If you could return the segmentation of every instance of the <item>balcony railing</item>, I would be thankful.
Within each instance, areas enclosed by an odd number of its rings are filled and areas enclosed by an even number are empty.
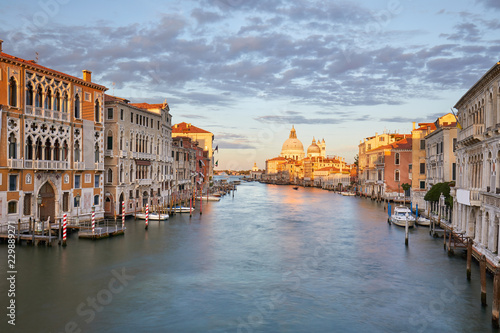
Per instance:
[[[98,170],[102,170],[100,171],[104,170],[104,163],[97,162],[99,163],[95,163],[95,169]]]
[[[30,115],[47,118],[53,120],[69,121],[69,113],[66,113],[58,111],[38,107],[28,106],[28,104],[25,108],[25,114]]]
[[[105,157],[113,157],[113,150],[110,150],[106,149],[105,152]]]
[[[11,159],[9,158],[7,162],[8,162],[8,167],[14,169],[22,169],[23,167],[23,160],[21,159]]]
[[[85,168],[85,163],[83,162],[74,162],[74,169],[77,170],[84,170]]]
[[[141,179],[137,180],[137,183],[140,185],[150,185],[152,184],[152,180],[150,179]]]
[[[458,134],[458,142],[466,145],[470,145],[483,140],[484,126],[484,124],[474,124],[472,125],[459,131]]]
[[[25,160],[24,163],[24,168],[26,169],[47,170],[68,170],[69,168],[69,162],[67,161],[58,161],[38,160]]]

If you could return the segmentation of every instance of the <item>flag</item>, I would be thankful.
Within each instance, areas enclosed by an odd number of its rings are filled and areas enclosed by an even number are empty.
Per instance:
[[[452,113],[454,116],[456,120],[457,127],[458,127],[461,131],[462,127],[459,122],[458,119],[457,115],[454,113],[453,108],[451,108]]]
[[[214,150],[214,152],[217,151],[218,153],[218,144]]]
[[[205,165],[205,163],[201,160],[199,160],[199,165],[200,167],[204,167]]]
[[[215,163],[215,166],[218,166],[218,159]]]

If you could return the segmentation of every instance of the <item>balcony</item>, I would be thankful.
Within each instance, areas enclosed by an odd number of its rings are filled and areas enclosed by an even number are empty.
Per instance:
[[[484,141],[484,124],[475,124],[459,131],[457,137],[459,145],[460,144],[462,144],[466,146],[469,146],[482,141],[483,139]]]
[[[68,170],[69,168],[69,162],[65,161],[55,161],[35,160],[25,160],[24,163],[24,168],[26,169],[43,170]]]
[[[459,188],[457,189],[456,190],[456,194],[457,202],[464,205],[471,206],[480,206],[481,202],[480,190],[476,189],[468,190]]]
[[[9,158],[7,161],[8,168],[15,169],[23,169],[23,160],[21,159],[13,159]]]
[[[113,157],[113,151],[111,150],[106,149],[104,153],[104,156],[107,157]]]
[[[95,163],[95,169],[98,170],[103,171],[104,169],[104,163]]]
[[[69,121],[69,113],[65,113],[58,111],[48,109],[40,108],[42,107],[25,106],[25,114],[40,117],[46,118],[52,120],[67,121],[65,122]]]
[[[120,150],[119,153],[119,157],[122,158],[126,158],[128,154],[127,153],[126,151],[122,150]]]
[[[85,163],[83,162],[74,162],[73,165],[75,170],[84,170],[85,168]]]
[[[137,179],[137,184],[141,186],[147,186],[152,184],[152,180],[150,179],[139,179],[138,181]]]

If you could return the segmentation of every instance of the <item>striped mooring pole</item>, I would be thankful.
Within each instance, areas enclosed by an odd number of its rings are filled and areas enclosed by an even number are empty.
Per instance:
[[[66,246],[67,244],[66,245],[67,235],[67,214],[64,214],[63,217],[63,244],[61,245]]]
[[[148,225],[149,211],[149,204],[146,204],[146,214],[145,223],[145,227],[146,231],[148,229]]]
[[[95,234],[95,210],[93,207],[92,212],[92,234]]]
[[[125,224],[125,203],[126,202],[122,201],[122,229],[124,232]]]

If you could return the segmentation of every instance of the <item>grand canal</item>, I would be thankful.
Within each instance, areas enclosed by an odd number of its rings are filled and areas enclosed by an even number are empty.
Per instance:
[[[411,231],[408,249],[404,244],[404,229],[389,225],[382,205],[372,201],[311,188],[294,191],[291,187],[250,183],[240,185],[233,196],[226,196],[219,202],[204,204],[203,214],[173,216],[168,222],[151,222],[146,232],[143,222],[127,220],[125,236],[96,241],[79,240],[76,234],[70,235],[67,248],[17,245],[17,315],[15,327],[8,326],[3,313],[0,332],[491,332],[491,281],[488,280],[488,307],[481,308],[478,264],[472,264],[472,283],[466,281],[465,260],[459,255],[448,257],[442,246],[442,239],[433,239],[424,227]],[[7,302],[5,277],[2,281],[2,307],[5,313]],[[0,265],[3,272],[7,271],[5,258]],[[5,255],[7,247],[4,242],[0,247]]]

